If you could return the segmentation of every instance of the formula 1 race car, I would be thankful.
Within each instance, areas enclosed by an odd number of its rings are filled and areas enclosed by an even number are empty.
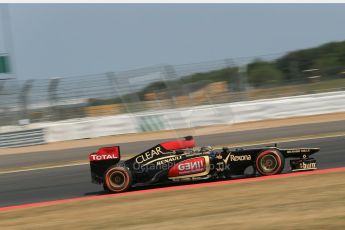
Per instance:
[[[316,170],[316,160],[308,156],[319,151],[319,148],[307,148],[281,149],[276,146],[248,149],[230,149],[226,146],[221,149],[214,149],[208,146],[197,149],[193,149],[195,146],[195,140],[190,135],[182,140],[163,142],[125,161],[120,161],[120,147],[118,146],[101,148],[95,153],[89,155],[92,183],[102,184],[105,190],[111,192],[122,192],[134,186],[157,184],[162,184],[166,182],[174,182],[204,180],[229,179],[233,176],[238,175],[243,175],[246,169],[252,167],[252,176],[259,174],[263,176],[278,174],[282,172],[285,164],[285,158],[295,158],[290,160],[291,171]]]

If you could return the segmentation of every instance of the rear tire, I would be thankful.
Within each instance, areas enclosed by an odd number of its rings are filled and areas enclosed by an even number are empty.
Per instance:
[[[104,188],[105,190],[113,193],[122,192],[127,190],[131,187],[132,183],[132,176],[128,169],[127,169],[123,167],[110,167],[106,172],[104,178]]]
[[[266,176],[271,175],[280,174],[284,168],[285,162],[284,156],[278,150],[274,149],[270,149],[262,152],[257,156],[256,161],[256,168],[259,173],[260,174]]]

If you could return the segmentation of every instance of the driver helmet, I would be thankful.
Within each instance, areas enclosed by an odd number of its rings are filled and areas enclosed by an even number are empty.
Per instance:
[[[210,146],[205,146],[201,147],[200,151],[203,152],[208,152],[212,150],[212,147]]]

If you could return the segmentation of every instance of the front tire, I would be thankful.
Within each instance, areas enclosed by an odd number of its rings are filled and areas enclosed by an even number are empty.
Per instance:
[[[127,190],[131,187],[132,183],[132,176],[128,169],[127,169],[123,167],[110,167],[106,172],[104,178],[104,189],[107,191],[115,193],[122,192]]]
[[[283,155],[278,150],[274,149],[270,149],[262,152],[257,156],[256,161],[256,168],[259,173],[260,174],[264,176],[279,174],[283,171],[285,163],[285,160]]]

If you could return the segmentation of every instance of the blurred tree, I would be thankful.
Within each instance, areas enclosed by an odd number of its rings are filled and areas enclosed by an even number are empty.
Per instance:
[[[272,85],[279,84],[283,80],[283,76],[280,70],[277,69],[274,64],[257,60],[256,61],[248,65],[248,79],[250,84],[256,87],[263,86],[267,84]]]
[[[300,50],[288,53],[288,54],[276,60],[276,67],[282,72],[285,79],[291,81],[301,80],[305,80],[302,73],[300,74],[301,71],[309,69],[320,69],[323,78],[334,77],[338,75],[340,70],[345,68],[345,41],[341,42],[333,42],[325,44],[315,48]]]
[[[289,65],[290,78],[287,80],[290,80],[290,82],[295,81],[303,80],[302,78],[301,71],[299,67],[299,65],[297,61],[291,61]]]
[[[302,72],[309,69],[319,69],[321,74],[321,79],[340,76],[345,69],[345,41],[341,42],[334,42],[325,44],[318,47],[308,49],[293,51],[273,61],[264,61],[257,59],[248,65],[247,70],[248,80],[251,85],[255,87],[263,86],[267,84],[271,85],[279,84],[285,82],[305,82],[309,79]],[[239,68],[235,66],[233,59],[225,59],[226,68],[205,72],[199,72],[178,78],[173,66],[164,66],[163,71],[166,81],[160,81],[154,82],[139,91],[125,95],[121,98],[119,97],[112,100],[95,100],[89,103],[96,105],[97,104],[105,104],[114,103],[122,100],[130,102],[145,100],[145,94],[155,92],[175,92],[184,93],[180,84],[193,85],[192,90],[197,90],[205,86],[210,83],[224,81],[228,83],[233,91],[241,90],[246,83],[241,82],[243,75],[239,74]]]
[[[8,73],[10,72],[9,65],[9,60],[7,55],[1,55],[0,53],[0,73]]]

